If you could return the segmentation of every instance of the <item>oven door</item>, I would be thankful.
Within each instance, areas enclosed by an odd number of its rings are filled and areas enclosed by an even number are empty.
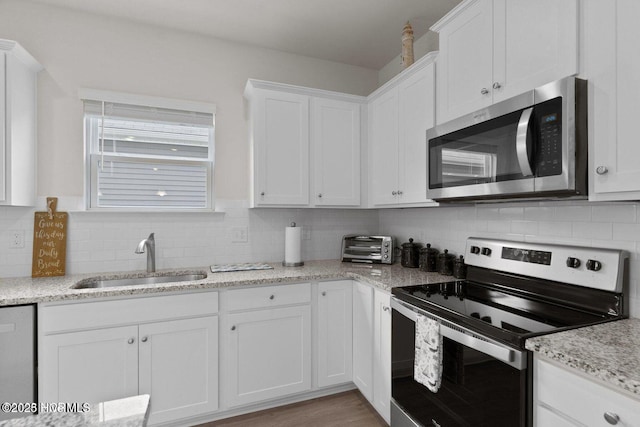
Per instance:
[[[528,352],[512,348],[454,325],[435,316],[392,298],[392,390],[391,425],[395,427],[423,426],[448,427],[456,426],[485,427],[525,427],[531,425],[530,407],[531,385]],[[436,394],[414,380],[415,324],[418,314],[441,320],[440,330],[443,337],[442,383]]]

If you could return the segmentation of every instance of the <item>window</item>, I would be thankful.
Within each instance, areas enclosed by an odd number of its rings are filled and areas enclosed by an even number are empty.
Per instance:
[[[96,91],[83,91],[84,109],[85,142],[87,157],[87,200],[89,209],[120,210],[213,210],[214,123],[215,115],[215,105]]]

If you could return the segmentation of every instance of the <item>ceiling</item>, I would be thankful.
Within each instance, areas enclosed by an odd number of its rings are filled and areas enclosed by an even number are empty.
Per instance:
[[[401,52],[401,35],[404,24],[410,20],[416,39],[425,34],[429,27],[455,6],[461,0],[90,0],[31,0],[36,2],[201,34],[227,40],[379,70]]]

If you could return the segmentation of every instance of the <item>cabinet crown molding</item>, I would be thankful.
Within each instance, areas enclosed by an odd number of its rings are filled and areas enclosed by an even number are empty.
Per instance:
[[[0,39],[0,52],[14,55],[15,57],[34,71],[37,72],[41,71],[43,67],[37,60],[16,41],[4,39]]]
[[[312,88],[288,84],[267,81],[255,79],[248,79],[246,86],[245,85],[244,98],[251,99],[254,89],[273,90],[303,95],[341,100],[350,102],[363,103],[363,104],[367,102],[367,98],[363,96],[347,94],[339,92]]]
[[[432,51],[417,60],[409,67],[405,69],[374,91],[367,98],[368,103],[373,99],[381,95],[398,84],[398,81],[403,80],[416,73],[436,60],[439,51]]]
[[[429,28],[431,29],[429,30],[439,33],[442,28],[443,27],[471,5],[479,1],[480,0],[465,0],[460,3],[450,11],[443,17]]]

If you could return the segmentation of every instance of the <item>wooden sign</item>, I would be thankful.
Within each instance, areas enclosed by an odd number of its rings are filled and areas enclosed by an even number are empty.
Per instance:
[[[65,212],[56,212],[57,204],[57,198],[47,198],[47,212],[35,212],[33,249],[32,272],[32,277],[40,277],[65,276],[66,256],[66,246],[68,214]]]

